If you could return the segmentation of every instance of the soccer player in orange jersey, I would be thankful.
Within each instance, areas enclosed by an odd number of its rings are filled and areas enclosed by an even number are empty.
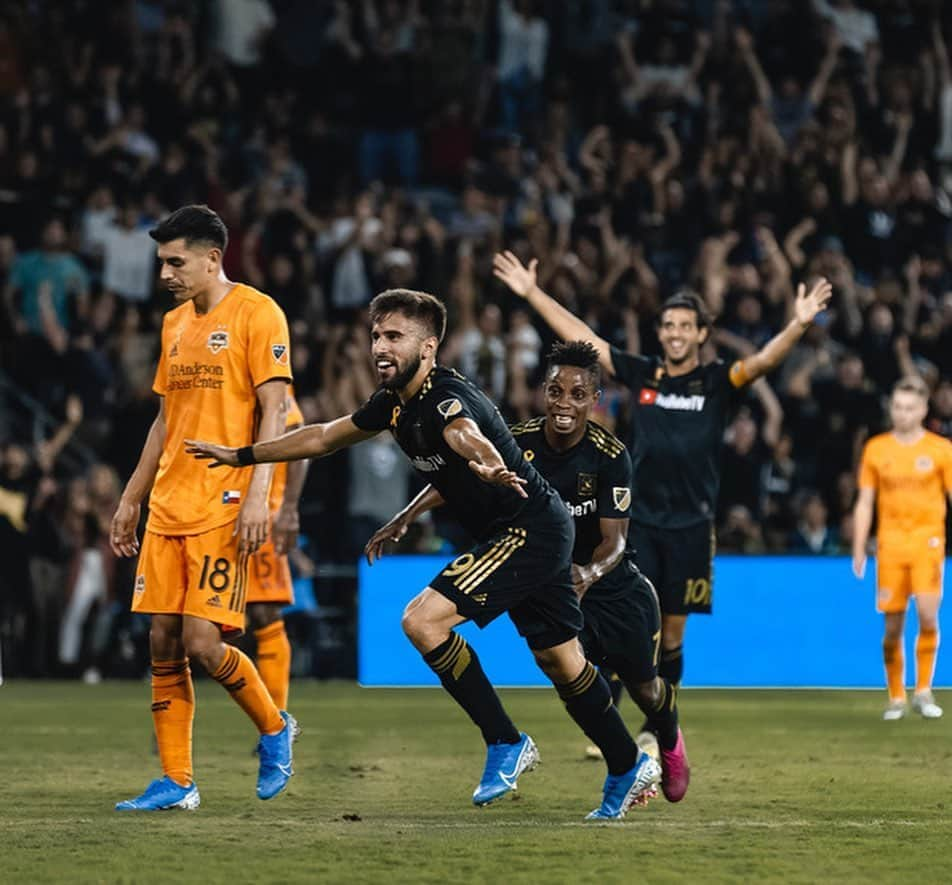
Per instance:
[[[284,789],[291,774],[292,717],[278,709],[249,657],[223,642],[223,634],[244,630],[248,558],[266,541],[269,521],[268,493],[273,467],[264,464],[251,471],[231,469],[208,471],[184,453],[183,439],[202,435],[239,444],[272,439],[285,430],[290,379],[288,326],[283,312],[271,298],[250,287],[227,280],[221,267],[228,232],[218,215],[204,206],[186,206],[173,213],[149,233],[158,244],[161,280],[179,305],[164,316],[160,355],[153,388],[160,397],[159,411],[113,518],[110,543],[117,556],[138,556],[132,610],[151,614],[152,716],[164,777],[152,782],[141,796],[117,804],[117,810],[151,810],[198,807],[200,798],[193,780],[191,747],[194,695],[188,660],[198,661],[251,718],[260,733],[257,796],[266,800]],[[150,494],[148,521],[140,552],[137,531],[142,500]]]
[[[282,615],[282,608],[294,602],[292,578],[287,554],[296,547],[299,528],[298,506],[306,475],[308,460],[278,463],[274,467],[269,499],[269,509],[272,516],[270,537],[249,560],[247,603],[248,624],[254,632],[257,645],[256,663],[262,678],[278,709],[286,709],[289,691],[291,650]],[[302,414],[289,387],[286,430],[292,430],[304,424]]]
[[[931,685],[939,639],[938,614],[941,599],[945,545],[946,496],[952,491],[952,443],[922,427],[928,411],[928,390],[920,377],[908,377],[897,382],[890,401],[891,432],[872,437],[864,447],[859,474],[859,493],[854,515],[853,570],[857,578],[864,577],[867,546],[875,504],[878,511],[877,552],[877,609],[885,615],[883,650],[889,698],[883,717],[886,721],[901,719],[906,713],[903,638],[904,619],[910,596],[915,596],[919,627],[916,643],[916,679],[912,707],[925,718],[939,718],[943,711],[934,701]]]

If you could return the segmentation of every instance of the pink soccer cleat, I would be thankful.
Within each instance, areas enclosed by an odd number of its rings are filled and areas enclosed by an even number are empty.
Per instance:
[[[673,749],[667,750],[660,748],[660,753],[662,769],[661,785],[664,796],[670,802],[678,802],[682,800],[687,791],[690,779],[690,768],[686,753],[683,735],[679,727],[677,741]]]

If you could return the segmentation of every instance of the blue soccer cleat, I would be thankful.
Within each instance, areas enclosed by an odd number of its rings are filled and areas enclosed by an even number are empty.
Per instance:
[[[661,766],[645,752],[640,750],[635,764],[629,771],[619,775],[609,774],[606,778],[603,790],[603,798],[601,806],[588,814],[585,820],[615,820],[623,818],[628,810],[648,794],[655,792],[662,773]]]
[[[266,800],[272,798],[284,790],[293,773],[292,764],[292,747],[297,721],[287,712],[281,710],[280,714],[285,723],[285,727],[275,735],[261,735],[258,742],[259,770],[257,784],[257,795],[259,799]]]
[[[522,772],[533,769],[540,761],[538,750],[533,740],[526,733],[521,733],[519,742],[512,744],[501,743],[493,744],[488,747],[487,760],[481,780],[473,795],[473,803],[478,806],[484,806],[499,798],[511,790],[517,790],[517,779]]]
[[[198,808],[200,804],[200,797],[198,789],[194,783],[186,787],[181,786],[166,775],[162,779],[153,780],[142,794],[135,798],[119,802],[114,809],[118,811],[153,811],[174,809],[193,810]]]

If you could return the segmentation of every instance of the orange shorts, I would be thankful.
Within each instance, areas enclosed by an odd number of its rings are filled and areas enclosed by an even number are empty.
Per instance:
[[[239,555],[237,538],[234,534],[235,522],[231,523],[198,535],[172,536],[146,531],[138,560],[131,610],[142,613],[191,615],[221,625],[227,629],[243,631],[245,622],[247,555]]]
[[[943,583],[944,555],[941,551],[931,552],[912,558],[908,557],[882,556],[877,557],[877,610],[882,613],[905,612],[911,596],[918,594],[941,594]]]
[[[253,555],[249,558],[247,603],[270,603],[291,605],[294,600],[292,579],[287,555],[277,555],[270,537],[268,541]]]

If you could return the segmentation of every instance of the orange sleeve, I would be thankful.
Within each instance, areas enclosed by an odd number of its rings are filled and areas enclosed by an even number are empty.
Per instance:
[[[864,447],[860,463],[858,484],[859,488],[878,489],[878,469],[873,455],[871,451],[871,446],[868,442]]]
[[[729,379],[734,388],[739,388],[745,386],[750,380],[743,361],[738,359],[731,366],[729,370]]]
[[[164,397],[167,393],[168,370],[166,354],[168,350],[167,341],[167,323],[163,320],[162,329],[160,339],[160,353],[152,387],[153,392]]]
[[[248,364],[253,386],[257,387],[269,380],[276,379],[291,380],[289,332],[286,318],[283,312],[273,300],[267,299],[256,308],[249,319],[248,338]]]

